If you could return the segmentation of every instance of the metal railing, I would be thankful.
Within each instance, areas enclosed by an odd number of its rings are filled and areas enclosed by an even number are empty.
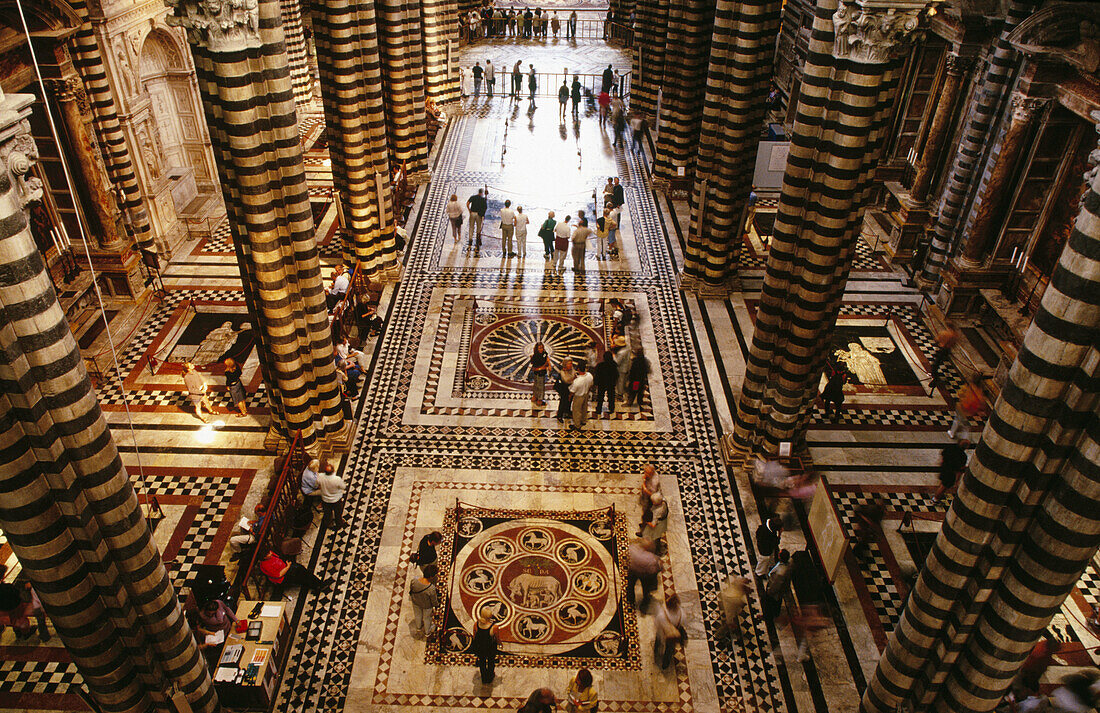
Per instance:
[[[566,72],[536,72],[537,82],[536,97],[557,97],[563,79],[571,89],[574,74]],[[498,68],[496,74],[497,80],[493,98],[507,98],[511,95],[512,77],[510,70],[502,70]],[[579,74],[575,74],[582,85],[582,97],[586,90],[594,95],[598,95],[602,87],[602,74]],[[620,75],[616,86],[618,95],[626,102],[630,98],[631,71]],[[472,97],[474,93],[474,84],[469,67],[465,67],[465,79],[461,92]],[[523,98],[529,97],[529,75],[524,73],[519,95]],[[479,98],[484,99],[487,95],[487,86],[484,79],[481,84]]]
[[[532,21],[530,35],[526,32],[522,17],[516,24],[515,30],[505,26],[504,21],[496,18],[487,26],[483,20],[473,27],[465,20],[460,25],[460,46],[477,40],[488,39],[499,41],[516,40],[565,41],[573,39],[568,23],[568,15],[559,15],[558,19],[560,24],[557,35],[552,31],[552,18],[546,18],[537,29]],[[611,38],[613,28],[608,26],[605,20],[578,19],[576,23],[576,40],[606,40]],[[540,29],[539,34],[535,34],[535,30]]]

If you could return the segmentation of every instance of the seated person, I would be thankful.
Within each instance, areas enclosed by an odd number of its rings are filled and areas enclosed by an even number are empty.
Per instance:
[[[40,638],[45,642],[51,638],[47,623],[45,612],[36,593],[27,581],[0,582],[0,626],[11,626],[19,639],[27,638],[34,633],[36,622]],[[6,574],[7,568],[0,565],[0,580]]]
[[[226,637],[238,619],[227,604],[220,599],[211,599],[202,605],[198,611],[196,618],[196,636],[200,650],[211,649],[215,651],[219,650]],[[216,643],[209,641],[207,637],[216,637],[219,631],[222,635],[221,640]]]
[[[297,562],[286,562],[274,552],[269,552],[260,565],[260,570],[269,581],[277,585],[298,586],[309,591],[322,591],[328,589],[329,583],[320,579],[306,568]]]
[[[326,293],[326,300],[328,308],[330,312],[342,301],[348,290],[350,283],[350,276],[346,271],[344,265],[340,264],[335,267],[333,274],[333,284]]]
[[[383,326],[383,320],[377,314],[377,307],[375,303],[370,302],[363,300],[356,305],[356,322],[360,339],[379,334]]]

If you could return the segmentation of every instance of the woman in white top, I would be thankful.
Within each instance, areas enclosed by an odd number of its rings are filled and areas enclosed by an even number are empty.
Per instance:
[[[452,235],[456,243],[460,241],[461,228],[463,221],[463,209],[456,194],[452,194],[445,208],[447,216],[450,222],[451,226]]]
[[[525,258],[526,254],[526,248],[527,226],[530,218],[523,212],[522,206],[517,206],[514,217],[515,231],[515,236],[517,253],[520,258]]]

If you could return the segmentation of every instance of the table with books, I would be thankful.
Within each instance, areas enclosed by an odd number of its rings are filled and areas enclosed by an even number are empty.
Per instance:
[[[222,704],[227,707],[238,708],[270,709],[276,697],[278,681],[289,645],[290,624],[288,619],[289,615],[285,602],[264,602],[241,600],[236,611],[238,622],[226,637],[213,678]]]

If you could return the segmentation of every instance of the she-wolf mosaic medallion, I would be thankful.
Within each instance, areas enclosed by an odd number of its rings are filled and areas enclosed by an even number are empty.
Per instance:
[[[462,506],[449,510],[443,531],[449,533],[440,548],[440,563],[449,563],[449,590],[442,607],[442,634],[427,645],[427,662],[472,665],[475,659],[469,648],[478,612],[488,607],[500,627],[501,665],[637,669],[640,664],[636,619],[633,610],[621,606],[625,580],[626,517],[610,508],[584,512],[487,510]]]

